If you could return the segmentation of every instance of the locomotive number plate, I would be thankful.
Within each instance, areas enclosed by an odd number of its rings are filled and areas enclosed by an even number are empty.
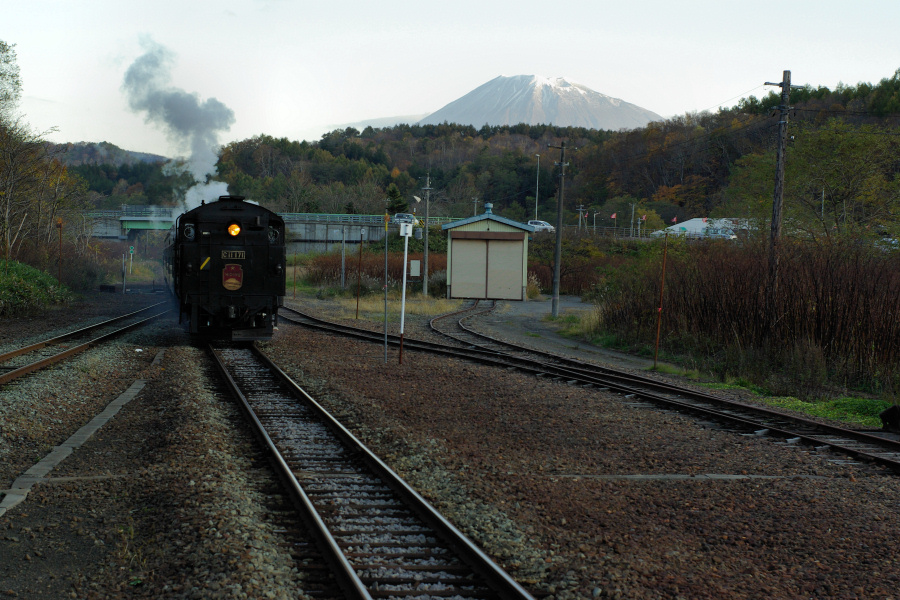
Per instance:
[[[223,250],[221,258],[224,259],[233,259],[242,260],[246,258],[245,251],[235,251]]]

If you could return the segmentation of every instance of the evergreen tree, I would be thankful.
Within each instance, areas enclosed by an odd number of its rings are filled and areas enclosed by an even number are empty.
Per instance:
[[[404,200],[398,187],[393,182],[387,186],[388,206],[387,210],[390,214],[394,214],[404,212],[408,212],[409,208],[408,202]]]

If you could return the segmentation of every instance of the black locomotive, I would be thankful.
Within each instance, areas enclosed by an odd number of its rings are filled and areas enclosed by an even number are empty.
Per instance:
[[[193,336],[206,339],[243,340],[262,340],[271,338],[277,319],[277,308],[282,305],[286,287],[285,225],[283,219],[270,210],[244,200],[243,196],[220,196],[217,200],[185,212],[177,219],[171,234],[171,244],[164,251],[167,285],[180,303],[180,320],[188,319],[188,330]]]

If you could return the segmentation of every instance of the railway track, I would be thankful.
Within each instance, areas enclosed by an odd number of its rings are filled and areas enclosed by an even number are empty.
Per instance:
[[[453,340],[465,347],[490,350],[499,353],[513,353],[519,347],[479,333],[462,324],[465,320],[492,312],[495,307],[495,301],[489,301],[477,300],[468,304],[458,311],[434,317],[429,323],[432,331],[440,335]]]
[[[287,307],[280,307],[279,319],[295,325],[299,325],[330,333],[382,344],[386,341],[390,346],[400,346],[400,337],[392,334],[385,335],[384,333],[341,324]],[[459,343],[455,345],[442,344],[431,341],[421,340],[405,337],[403,341],[404,348],[430,352],[465,359],[474,359],[501,367],[512,366],[502,358],[507,354],[482,347]]]
[[[575,385],[581,385],[622,394],[628,401],[647,403],[700,417],[745,435],[772,436],[787,444],[804,444],[819,450],[830,450],[870,465],[877,465],[900,473],[900,437],[880,431],[855,430],[732,400],[699,390],[648,377],[516,345],[475,331],[466,321],[493,308],[476,303],[458,312],[432,319],[432,331],[453,340],[454,346],[444,345],[405,338],[405,347],[459,357],[512,370],[517,370]],[[305,316],[295,322],[311,327],[321,328],[337,333],[373,340],[378,334]],[[394,338],[389,337],[389,343],[399,343]]]
[[[532,597],[415,492],[255,347],[223,346],[212,350],[213,356],[265,444],[345,595],[351,598],[419,598],[448,597],[464,599],[528,599]]]
[[[141,326],[166,313],[171,309],[167,309],[157,312],[159,307],[170,304],[163,301],[140,310],[90,325],[71,332],[37,342],[0,354],[0,385],[8,383],[23,376],[66,359],[104,341]]]

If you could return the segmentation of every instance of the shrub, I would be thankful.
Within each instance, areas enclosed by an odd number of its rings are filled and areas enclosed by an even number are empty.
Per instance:
[[[540,282],[535,273],[531,272],[528,275],[526,286],[526,297],[530,300],[534,300],[540,297],[541,291]]]
[[[662,307],[662,346],[668,352],[688,355],[722,377],[743,373],[761,385],[811,398],[823,394],[827,386],[849,386],[893,394],[900,378],[900,292],[900,253],[885,253],[860,244],[842,243],[815,246],[786,240],[780,263],[775,326],[770,328],[767,309],[768,254],[766,244],[690,243],[670,242]],[[647,344],[654,343],[660,298],[661,245],[653,244],[623,267],[605,271],[603,280],[591,289],[591,295],[599,304],[600,330]]]
[[[346,288],[354,291],[358,273],[369,283],[369,291],[382,290],[385,274],[384,255],[372,252],[363,252],[361,259],[357,256],[345,258],[344,268]],[[306,262],[304,276],[305,281],[311,285],[321,287],[339,287],[341,278],[341,257],[339,252],[311,256]],[[443,286],[443,293],[446,294],[446,255],[438,254],[429,254],[429,295],[439,295],[439,287],[431,292],[432,280],[436,286]],[[403,267],[403,253],[389,253],[387,274],[389,287],[399,286],[402,279]],[[423,260],[423,255],[411,253],[407,256],[409,260]],[[443,271],[443,281],[440,275]]]
[[[1,261],[0,268],[0,316],[6,317],[24,314],[49,305],[67,302],[73,299],[74,295],[67,287],[60,284],[55,277],[26,265],[12,261]]]

